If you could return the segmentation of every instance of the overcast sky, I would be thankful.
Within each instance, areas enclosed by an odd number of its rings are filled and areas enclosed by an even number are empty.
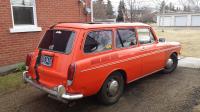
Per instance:
[[[153,6],[156,4],[153,4],[151,0],[136,0],[139,1],[143,2],[144,5],[148,5],[149,6],[150,5],[155,8],[157,6]],[[117,11],[117,10],[120,0],[111,0],[112,3],[115,11]],[[180,5],[179,4],[179,1],[178,3],[179,0],[164,0],[168,3],[171,2],[176,6]],[[124,0],[125,2],[128,0]],[[106,1],[108,0],[104,0]]]

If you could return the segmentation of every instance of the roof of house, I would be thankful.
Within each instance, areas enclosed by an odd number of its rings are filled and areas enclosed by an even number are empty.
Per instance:
[[[142,23],[117,23],[105,24],[101,24],[95,23],[97,24],[93,23],[92,24],[86,23],[62,23],[55,25],[55,27],[59,27],[74,28],[86,29],[99,28],[109,28],[118,27],[133,26],[145,26],[149,27],[150,25]]]
[[[159,14],[159,13],[156,15],[200,15],[200,12],[168,12],[170,13],[166,13],[162,14],[164,13]]]

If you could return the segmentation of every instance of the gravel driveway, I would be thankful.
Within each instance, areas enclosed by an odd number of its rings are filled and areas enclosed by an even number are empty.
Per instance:
[[[150,76],[137,81],[127,86],[123,96],[117,104],[110,106],[105,106],[101,105],[96,102],[95,98],[92,97],[83,99],[69,104],[68,105],[54,100],[47,97],[47,95],[39,90],[29,86],[8,94],[0,96],[0,112],[188,112],[192,111],[195,106],[200,103],[200,70],[196,69],[178,68],[174,73],[170,74],[165,74],[165,75],[157,73]]]

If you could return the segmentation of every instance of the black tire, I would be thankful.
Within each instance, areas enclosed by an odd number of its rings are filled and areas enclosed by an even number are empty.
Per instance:
[[[124,79],[121,73],[120,72],[116,72],[112,74],[112,75],[107,78],[98,94],[97,93],[97,97],[100,102],[101,103],[105,105],[111,105],[117,103],[115,102],[119,102],[118,101],[122,95],[124,90]],[[109,91],[110,90],[109,87],[111,85],[110,83],[114,81],[117,81],[119,86],[118,87],[118,88],[115,94],[111,95]]]
[[[174,70],[175,72],[176,67],[177,69],[178,61],[178,57],[174,52],[170,57],[171,60],[172,58],[173,64],[171,67],[167,67],[167,63],[164,69],[161,71],[165,74],[172,73]]]

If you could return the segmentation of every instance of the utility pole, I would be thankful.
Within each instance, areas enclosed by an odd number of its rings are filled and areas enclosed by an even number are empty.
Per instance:
[[[131,20],[131,24],[133,21],[133,1],[131,0],[130,3],[130,9],[131,13],[130,11]]]
[[[91,6],[91,21],[93,24],[94,20],[94,11],[93,7],[94,9],[93,4],[93,0],[91,0],[90,6],[91,4],[90,8]]]
[[[164,22],[164,16],[166,8],[166,3],[163,8],[162,16],[163,14],[162,25]],[[163,24],[162,32],[164,32],[164,26]]]

